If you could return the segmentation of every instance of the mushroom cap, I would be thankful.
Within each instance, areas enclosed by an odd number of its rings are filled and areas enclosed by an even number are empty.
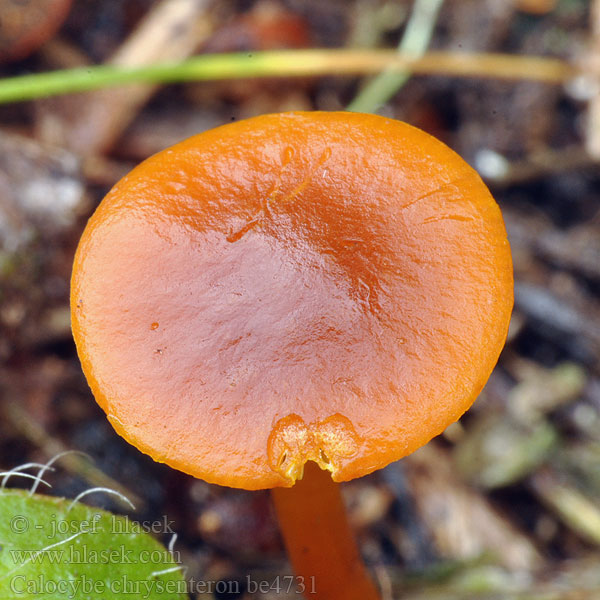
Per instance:
[[[209,130],[150,157],[114,186],[90,219],[76,253],[71,292],[73,332],[84,371],[93,392],[117,432],[154,459],[213,483],[248,489],[292,486],[308,459],[331,471],[334,481],[346,481],[374,471],[422,446],[465,412],[484,386],[504,345],[513,302],[511,254],[499,208],[475,171],[440,141],[407,124],[378,116],[344,112],[296,112],[260,116]]]

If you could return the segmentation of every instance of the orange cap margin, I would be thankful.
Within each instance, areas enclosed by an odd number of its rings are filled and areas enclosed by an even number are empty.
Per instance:
[[[146,160],[112,188],[87,225],[75,257],[71,294],[73,330],[82,366],[95,397],[120,435],[157,460],[213,483],[248,489],[292,486],[308,459],[331,471],[334,481],[345,481],[371,472],[414,451],[459,418],[477,397],[495,365],[506,337],[513,302],[511,254],[499,208],[475,171],[440,141],[404,123],[378,116],[344,112],[300,112],[267,115],[229,124],[190,138]]]

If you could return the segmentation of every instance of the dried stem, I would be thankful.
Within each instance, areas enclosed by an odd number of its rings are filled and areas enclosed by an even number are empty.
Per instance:
[[[580,73],[581,69],[561,59],[501,54],[480,54],[433,52],[417,57],[392,50],[333,50],[312,49],[205,55],[180,62],[134,67],[103,65],[14,77],[0,80],[0,104],[136,83],[168,83],[188,81],[251,78],[335,75],[353,75],[379,72],[384,69],[410,71],[415,74],[432,74],[454,76],[537,81],[556,84],[565,83]]]
[[[590,155],[596,159],[600,158],[600,84],[597,77],[594,81],[596,92],[590,100],[588,110],[588,122],[587,131],[586,148]],[[591,40],[590,63],[595,64],[600,64],[600,0],[593,0],[590,10]]]
[[[412,12],[404,33],[398,47],[398,52],[422,57],[430,42],[439,11],[444,0],[415,0]],[[410,77],[410,72],[394,70],[387,68],[368,83],[348,106],[348,110],[363,112],[375,112],[393,97]]]
[[[190,56],[209,35],[211,28],[207,14],[210,4],[208,0],[163,0],[154,6],[107,64],[124,68],[142,67],[161,62],[182,60]],[[155,91],[155,85],[140,84],[119,90],[102,90],[84,99],[75,110],[66,130],[69,148],[85,155],[97,155],[110,148]]]

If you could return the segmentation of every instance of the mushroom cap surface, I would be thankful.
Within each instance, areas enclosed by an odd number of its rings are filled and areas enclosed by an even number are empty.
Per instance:
[[[513,302],[511,254],[499,208],[476,172],[442,142],[405,123],[378,116],[344,112],[299,112],[259,116],[201,133],[146,160],[114,186],[90,219],[76,252],[71,294],[73,332],[85,374],[96,399],[118,433],[156,460],[213,483],[253,490],[292,485],[309,459],[330,470],[336,482],[365,475],[416,450],[467,411],[489,377],[505,341]]]

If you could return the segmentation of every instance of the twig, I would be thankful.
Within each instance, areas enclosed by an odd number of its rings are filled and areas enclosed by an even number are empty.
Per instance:
[[[486,497],[464,483],[458,476],[451,456],[438,444],[431,442],[403,460],[410,489],[418,512],[428,528],[437,549],[441,555],[461,560],[470,560],[487,552],[493,552],[497,563],[509,569],[534,569],[542,563],[542,558],[530,539],[509,522]]]
[[[146,504],[143,498],[112,478],[90,463],[85,454],[78,452],[71,452],[58,440],[50,436],[41,425],[34,420],[21,406],[14,402],[7,402],[2,408],[1,414],[15,430],[20,432],[27,440],[36,445],[48,456],[62,455],[62,463],[67,471],[78,475],[95,486],[112,488],[129,498],[141,510]]]
[[[595,78],[596,92],[589,102],[586,147],[590,155],[596,159],[600,158],[600,95],[598,78]],[[593,0],[590,11],[592,40],[591,41],[590,58],[592,62],[600,63],[600,0]]]
[[[441,5],[444,0],[415,0],[412,13],[407,25],[403,36],[398,46],[398,52],[417,57],[422,56],[430,42]],[[348,110],[363,112],[374,112],[391,99],[411,76],[410,71],[399,72],[388,67],[368,83],[348,106]]]
[[[552,175],[584,169],[595,168],[597,162],[582,147],[571,145],[559,149],[547,148],[535,151],[519,161],[508,163],[502,174],[494,175],[479,172],[489,183],[493,183],[495,189],[516,185]]]
[[[159,62],[182,60],[190,56],[207,37],[211,30],[207,14],[210,0],[162,0],[153,7],[134,31],[109,61],[110,65],[126,68],[142,67]],[[65,132],[69,148],[87,156],[99,154],[113,145],[127,126],[134,118],[156,89],[155,85],[136,85],[127,89],[98,92],[83,101],[77,109],[71,112],[73,115]]]
[[[341,50],[311,49],[204,55],[181,62],[156,64],[140,67],[124,67],[113,65],[103,65],[20,76],[0,80],[0,104],[137,83],[165,83],[253,78],[337,75],[355,75],[367,73],[377,73],[386,68],[414,73],[452,76],[535,81],[553,84],[563,84],[581,73],[581,69],[564,60],[544,57],[485,53],[479,54],[439,52],[432,52],[416,57],[392,50]]]
[[[596,503],[586,497],[571,485],[559,481],[556,475],[549,470],[538,472],[531,477],[530,484],[537,496],[573,531],[583,538],[596,545],[600,545],[600,511]]]

